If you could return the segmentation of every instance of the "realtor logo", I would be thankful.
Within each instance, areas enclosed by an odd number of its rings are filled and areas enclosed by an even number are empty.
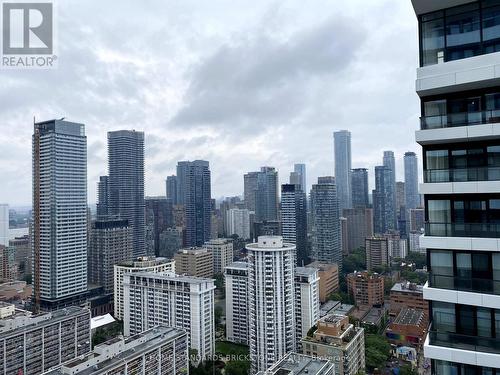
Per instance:
[[[3,2],[2,7],[2,66],[8,68],[52,68],[57,57],[54,54],[54,8],[52,3],[44,2]]]

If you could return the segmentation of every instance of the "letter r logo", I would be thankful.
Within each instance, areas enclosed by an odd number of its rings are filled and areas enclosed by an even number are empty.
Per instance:
[[[3,3],[2,10],[3,33],[2,37],[3,49],[3,54],[31,54],[44,55],[53,53],[53,7],[52,3],[12,3]]]

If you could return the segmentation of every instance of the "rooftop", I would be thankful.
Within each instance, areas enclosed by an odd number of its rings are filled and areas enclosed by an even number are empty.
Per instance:
[[[261,250],[266,251],[271,250],[286,249],[290,249],[295,247],[295,245],[291,243],[284,243],[282,236],[276,236],[267,235],[258,237],[258,242],[245,245],[247,249],[256,250]]]
[[[236,269],[240,269],[247,270],[249,266],[249,265],[247,262],[237,261],[228,265],[226,268]]]
[[[296,276],[314,276],[318,271],[318,269],[310,267],[296,267],[295,272]]]
[[[395,324],[408,325],[419,325],[419,324],[424,318],[424,310],[406,308],[402,309],[396,318],[393,323]]]
[[[137,259],[129,261],[125,261],[118,264],[116,265],[122,267],[138,268],[149,267],[174,262],[174,260],[172,259],[161,257],[157,257],[151,256],[149,257],[146,256],[142,257],[138,257]]]
[[[179,329],[163,326],[158,326],[128,338],[118,337],[96,346],[92,352],[70,361],[66,362],[61,366],[45,373],[47,375],[53,375],[72,374],[77,373],[83,375],[89,375],[97,373],[106,373],[115,366],[160,346],[168,341],[176,339],[186,335],[184,331]]]
[[[332,370],[334,367],[333,363],[329,362],[328,360],[316,358],[309,356],[292,352],[288,354],[266,371],[258,373],[258,375],[302,375],[306,374],[311,375],[315,375],[328,374],[327,370]]]
[[[404,292],[417,294],[422,295],[423,293],[423,286],[412,283],[407,282],[403,282],[401,283],[397,283],[391,288],[391,292]]]
[[[181,275],[170,272],[153,273],[149,272],[136,272],[138,273],[133,273],[125,276],[136,277],[147,277],[155,279],[168,280],[184,282],[195,284],[214,283],[215,280],[211,278],[196,277],[196,276]]]
[[[28,330],[48,324],[52,324],[56,321],[60,320],[64,320],[70,317],[80,316],[80,315],[85,314],[89,315],[89,322],[90,320],[90,315],[89,310],[74,306],[65,308],[48,313],[44,313],[36,315],[32,315],[31,312],[20,310],[16,310],[15,314],[0,320],[0,337],[7,336]]]

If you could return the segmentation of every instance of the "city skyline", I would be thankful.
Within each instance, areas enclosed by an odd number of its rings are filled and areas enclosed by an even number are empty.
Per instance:
[[[99,5],[99,15],[93,13],[97,2],[58,4],[62,16],[60,26],[61,63],[55,71],[0,71],[0,78],[7,84],[0,90],[3,99],[0,108],[3,114],[1,147],[5,152],[0,164],[5,182],[0,188],[0,201],[15,206],[30,204],[31,135],[33,116],[39,121],[66,116],[68,120],[86,123],[88,140],[88,202],[94,205],[98,177],[106,174],[106,132],[132,128],[145,132],[146,162],[146,196],[165,195],[164,179],[173,173],[178,160],[209,160],[213,174],[213,198],[241,194],[243,188],[240,176],[263,165],[272,165],[280,171],[280,185],[286,182],[295,163],[306,163],[309,187],[320,176],[333,175],[331,132],[347,128],[352,134],[353,168],[367,168],[372,172],[382,150],[391,149],[399,156],[410,150],[420,154],[411,133],[418,128],[418,99],[413,90],[417,51],[417,31],[411,3],[391,0],[381,4],[354,1],[337,8],[321,1],[305,10],[298,1],[281,5],[256,2],[250,12],[243,12],[237,5],[226,2],[210,4],[159,4],[156,13],[183,15],[147,25],[135,21],[127,35],[122,34],[122,18],[118,19],[113,4]],[[194,95],[213,83],[212,79],[220,80],[220,92],[212,98],[217,103],[207,103],[208,98]],[[339,35],[328,43],[331,47],[311,61],[300,59],[329,39],[331,35]],[[136,14],[135,20],[151,15],[152,9],[135,9],[134,3],[125,1],[123,12]],[[242,98],[258,98],[261,94],[274,100],[243,104]],[[375,18],[382,29],[378,34],[369,33]],[[389,100],[393,111],[376,115]],[[235,76],[222,75],[215,69],[218,65],[225,71],[235,71]],[[84,24],[67,22],[80,17],[89,20]],[[402,181],[402,162],[397,162],[398,179]],[[236,63],[245,58],[248,70]],[[178,21],[183,18],[182,33],[178,33]],[[205,111],[213,107],[217,113],[210,116]],[[283,56],[276,67],[273,56]],[[25,74],[29,75],[30,85],[26,87]],[[172,40],[172,46],[165,47],[165,40]],[[227,61],[221,54],[227,48]],[[150,37],[161,32],[162,38]],[[207,122],[198,120],[204,115]],[[241,81],[246,75],[250,81]]]

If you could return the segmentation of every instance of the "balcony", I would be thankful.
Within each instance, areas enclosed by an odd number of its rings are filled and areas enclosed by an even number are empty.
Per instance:
[[[425,236],[452,237],[467,237],[490,238],[500,238],[500,224],[494,223],[439,223],[431,222],[433,223],[425,222]]]
[[[491,338],[465,335],[453,333],[433,331],[431,326],[428,336],[430,345],[440,346],[448,348],[487,353],[500,354],[500,338]]]
[[[500,295],[500,280],[472,278],[462,278],[454,276],[438,275],[431,272],[429,275],[429,279],[428,283],[429,287],[434,288],[472,292]]]
[[[458,182],[494,181],[500,181],[500,167],[479,167],[475,168],[468,168],[446,169],[440,169],[424,170],[424,183]]]
[[[423,116],[420,118],[421,130],[438,129],[456,127],[477,125],[486,124],[500,123],[500,109],[495,110],[490,110],[474,112],[466,112],[452,113],[444,115],[430,116]]]

